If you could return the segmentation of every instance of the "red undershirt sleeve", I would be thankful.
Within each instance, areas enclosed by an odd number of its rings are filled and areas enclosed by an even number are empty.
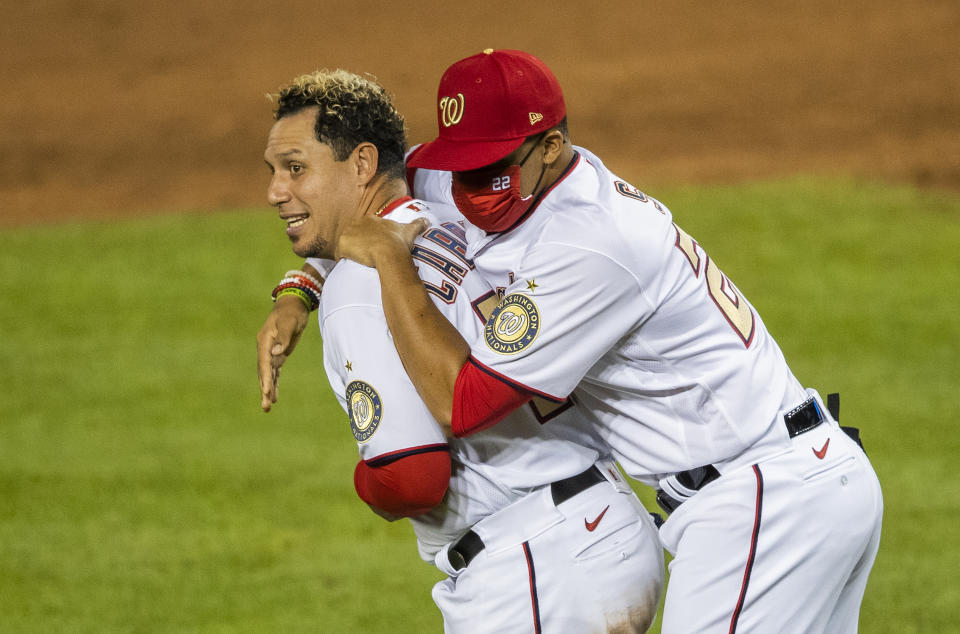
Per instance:
[[[354,483],[358,496],[366,503],[390,514],[408,517],[426,513],[440,504],[447,490],[451,473],[451,464],[448,450],[444,450],[408,455],[383,465],[371,466],[366,461],[360,461],[355,468]]]
[[[534,396],[530,392],[501,380],[483,371],[471,358],[464,365],[459,372],[455,383],[453,405],[451,416],[451,429],[455,437],[467,436],[492,427],[514,410],[529,401]]]

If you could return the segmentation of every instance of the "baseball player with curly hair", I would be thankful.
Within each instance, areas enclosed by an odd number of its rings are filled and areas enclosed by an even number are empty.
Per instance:
[[[582,409],[629,475],[658,488],[658,500],[669,515],[659,534],[673,557],[664,611],[663,632],[854,632],[867,579],[879,545],[882,511],[880,484],[861,446],[840,427],[817,393],[800,385],[756,310],[699,243],[676,224],[668,208],[609,171],[596,155],[569,142],[563,94],[555,77],[539,59],[519,51],[489,49],[451,65],[440,80],[437,102],[439,136],[410,153],[415,195],[454,202],[469,222],[467,255],[502,298],[478,337],[458,339],[440,320],[414,276],[408,241],[415,228],[365,218],[341,235],[338,254],[378,268],[388,323],[405,368],[436,419],[461,439],[499,428],[501,419],[534,396],[559,404],[572,401]]]
[[[404,121],[380,86],[367,79],[344,71],[320,72],[299,77],[280,91],[264,157],[271,173],[267,197],[284,222],[294,252],[308,260],[302,271],[289,271],[274,291],[277,307],[258,338],[264,410],[276,401],[276,373],[295,343],[309,309],[317,309],[324,348],[324,366],[330,385],[347,414],[361,456],[353,475],[357,495],[388,520],[408,516],[415,530],[420,554],[449,576],[435,585],[433,595],[449,632],[529,632],[644,631],[652,621],[660,599],[664,575],[663,554],[652,520],[610,459],[604,444],[573,408],[524,403],[495,427],[462,439],[447,439],[406,375],[385,320],[377,271],[347,260],[333,263],[345,226],[365,216],[387,217],[403,224],[420,219],[429,227],[412,245],[413,261],[403,261],[456,337],[477,338],[499,298],[476,272],[467,255],[462,216],[453,206],[410,198],[404,178]],[[274,316],[282,313],[286,306],[299,315],[294,337]]]

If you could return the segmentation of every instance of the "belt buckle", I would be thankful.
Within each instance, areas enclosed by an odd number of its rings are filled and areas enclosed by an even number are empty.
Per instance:
[[[682,500],[678,500],[674,498],[661,489],[656,492],[656,501],[658,505],[668,516],[682,504]]]
[[[660,480],[656,498],[658,504],[667,514],[671,513],[685,501],[697,493],[704,487],[720,477],[720,472],[712,465],[706,465],[674,474]]]
[[[465,559],[461,553],[454,548],[450,548],[447,553],[449,562],[454,570],[458,571],[466,568],[467,566]]]

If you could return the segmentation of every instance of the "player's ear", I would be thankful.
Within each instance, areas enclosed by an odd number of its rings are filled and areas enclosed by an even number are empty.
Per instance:
[[[564,148],[564,138],[562,132],[555,128],[550,130],[545,134],[543,142],[544,144],[544,154],[543,159],[546,164],[550,165],[560,158]]]
[[[356,169],[359,184],[364,185],[368,184],[376,175],[378,167],[379,158],[379,154],[375,145],[369,142],[361,142],[353,151],[350,158],[353,162]]]

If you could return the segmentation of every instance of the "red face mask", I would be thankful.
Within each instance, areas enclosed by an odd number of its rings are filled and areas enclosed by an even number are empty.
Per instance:
[[[486,178],[461,179],[454,171],[452,182],[452,194],[456,205],[466,219],[479,228],[492,233],[501,232],[510,228],[526,214],[534,203],[533,193],[525,197],[521,196],[521,168],[538,144],[535,144],[519,164],[511,165],[499,173],[494,172]],[[533,190],[537,189],[545,171],[545,165]],[[463,180],[480,181],[478,185],[467,184]]]

